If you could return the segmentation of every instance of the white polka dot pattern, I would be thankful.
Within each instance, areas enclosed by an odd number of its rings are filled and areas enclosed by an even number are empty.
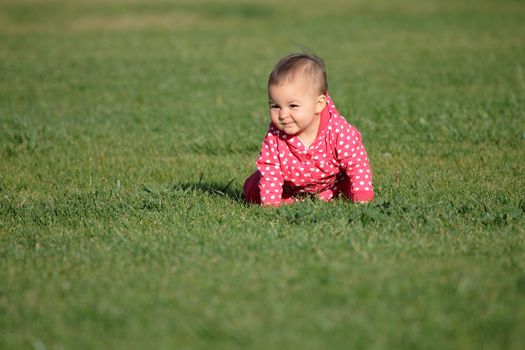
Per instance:
[[[320,199],[330,201],[338,192],[338,182],[343,174],[347,175],[351,185],[350,192],[352,201],[368,201],[373,199],[372,173],[366,151],[362,143],[359,131],[349,124],[337,111],[328,94],[328,105],[322,113],[321,127],[315,140],[309,147],[305,147],[299,139],[292,135],[281,134],[278,129],[271,124],[262,146],[256,165],[261,174],[259,185],[262,204],[271,205],[279,205],[283,200],[283,190],[291,196],[304,192],[317,194]]]

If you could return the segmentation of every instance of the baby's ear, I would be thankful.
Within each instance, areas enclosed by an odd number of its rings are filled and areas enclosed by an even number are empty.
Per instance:
[[[316,113],[320,113],[325,107],[327,103],[326,95],[322,94],[318,96],[315,109]]]

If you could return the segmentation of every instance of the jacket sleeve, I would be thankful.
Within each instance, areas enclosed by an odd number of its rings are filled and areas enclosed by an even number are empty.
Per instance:
[[[364,202],[373,201],[374,195],[372,180],[372,171],[369,163],[369,159],[362,141],[359,131],[349,124],[340,127],[339,131],[335,136],[335,151],[341,166],[349,177],[351,186],[350,188],[351,200],[355,202]]]
[[[266,136],[263,141],[260,154],[256,162],[257,168],[261,174],[261,178],[259,184],[259,188],[261,199],[261,204],[264,205],[278,206],[282,203],[283,179],[279,157],[277,138],[270,128]]]

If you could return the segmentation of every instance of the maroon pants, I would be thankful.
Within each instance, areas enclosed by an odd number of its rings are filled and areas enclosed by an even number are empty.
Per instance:
[[[246,202],[250,203],[261,204],[261,198],[259,189],[258,185],[261,178],[261,175],[259,171],[256,171],[248,177],[244,184],[243,189]],[[347,198],[352,198],[351,191],[350,192],[351,186],[349,178],[345,175],[341,181],[337,184],[335,189],[329,189],[322,192],[318,193],[318,197],[323,200],[328,201],[340,194]],[[294,200],[293,196],[283,191],[282,200],[285,203],[292,203]]]
[[[260,194],[258,186],[261,176],[260,171],[256,171],[248,177],[244,184],[243,189],[244,194],[246,202],[260,204],[261,202]]]

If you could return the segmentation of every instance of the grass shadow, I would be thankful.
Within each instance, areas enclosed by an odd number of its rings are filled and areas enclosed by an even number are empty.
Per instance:
[[[236,179],[234,178],[227,183],[211,182],[202,181],[202,176],[198,182],[191,183],[187,183],[173,184],[172,189],[174,189],[185,192],[192,191],[199,191],[207,193],[216,196],[226,197],[230,199],[239,203],[245,203],[244,197],[242,189],[232,186]]]

